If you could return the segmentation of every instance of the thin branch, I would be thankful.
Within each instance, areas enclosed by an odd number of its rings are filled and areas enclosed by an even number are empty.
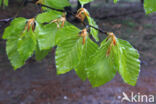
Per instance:
[[[54,10],[62,12],[66,12],[69,13],[76,18],[77,18],[75,14],[73,13],[75,12],[70,11],[65,9],[65,10],[56,9],[43,4],[39,4],[37,5],[41,6]],[[102,30],[103,29],[100,29],[90,25],[86,25],[85,22],[82,22],[83,25],[87,27],[87,26],[95,29],[102,33],[106,34],[107,36],[107,32]]]
[[[7,19],[1,19],[0,22],[3,22],[6,23],[1,26],[0,27],[3,27],[4,26],[15,18],[17,17],[23,7],[24,3],[26,0],[23,0],[23,1],[21,5],[15,15],[15,16],[12,17]]]
[[[62,12],[67,12],[71,14],[76,18],[77,18],[75,14],[71,11],[63,10],[53,8],[46,5],[41,4],[37,4],[39,5],[50,9]],[[102,30],[103,29],[100,29],[90,25],[86,25],[85,22],[82,22],[83,25],[87,27],[87,26],[95,29],[102,33],[107,35],[107,32]]]
[[[77,18],[75,14],[74,13],[74,12],[68,10],[64,10],[53,8],[43,4],[38,4],[38,6],[42,6],[47,8],[61,12],[66,12],[71,14],[76,18]],[[83,25],[88,28],[89,27],[93,28],[97,30],[102,33],[107,35],[107,32],[102,30],[102,29],[95,27],[91,25],[86,25],[86,23],[84,22],[82,22]],[[6,22],[6,23],[11,21],[15,18],[7,18],[9,19],[4,19],[0,20],[0,22]],[[31,3],[33,2],[28,2]]]
[[[104,31],[101,29],[91,25],[86,25],[86,23],[84,22],[81,23],[87,28],[89,28],[90,27],[95,29],[102,33],[107,35],[109,33],[105,31]]]
[[[6,22],[4,23],[12,21],[14,18],[9,18],[5,19],[1,19],[0,22]]]
[[[107,35],[108,32],[102,30],[102,29],[94,27],[95,26],[89,25],[88,26],[97,30],[102,33]]]

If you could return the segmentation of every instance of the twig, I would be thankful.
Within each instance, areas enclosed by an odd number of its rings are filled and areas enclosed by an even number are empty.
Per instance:
[[[23,7],[24,3],[26,0],[23,0],[23,1],[21,5],[15,15],[16,16],[10,17],[12,18],[4,19],[0,20],[0,22],[3,22],[6,23],[1,26],[0,27],[2,27],[9,23],[11,21],[18,16],[18,15]]]
[[[109,33],[107,32],[102,30],[102,29],[95,27],[91,25],[86,25],[86,23],[84,22],[81,23],[87,28],[89,28],[90,27],[95,29],[102,33],[107,35]]]
[[[102,30],[102,29],[94,27],[95,26],[89,25],[88,26],[97,30],[102,33],[106,34],[106,36],[108,32]]]
[[[67,10],[62,10],[53,8],[46,5],[41,4],[37,4],[39,5],[50,9],[62,12],[67,12],[71,14],[76,18],[77,18],[75,14],[71,11]],[[83,25],[87,27],[87,26],[95,29],[102,33],[106,34],[107,36],[107,32],[103,31],[103,30],[90,25],[86,25],[85,22],[82,22]]]
[[[61,12],[66,12],[71,14],[76,18],[77,18],[75,14],[74,13],[74,12],[68,10],[64,10],[53,8],[43,4],[38,4],[38,6],[42,6],[47,8]],[[106,34],[107,36],[107,32],[102,30],[102,29],[95,27],[91,25],[86,25],[86,23],[84,22],[82,22],[83,25],[88,28],[89,27],[93,28],[97,30],[102,33]],[[15,18],[7,18],[9,19],[4,19],[0,20],[0,22],[9,22]],[[31,3],[33,2],[28,2]],[[16,14],[15,17],[17,16]]]
[[[1,19],[0,22],[9,22],[13,20],[15,18],[11,17],[13,18]]]
[[[43,4],[39,4],[37,5],[41,6],[54,10],[62,12],[66,12],[69,13],[76,18],[77,18],[75,14],[73,13],[75,12],[70,11],[67,9],[64,10],[53,8]],[[103,31],[103,30],[90,25],[86,25],[85,22],[82,22],[83,25],[86,26],[93,28],[97,30],[102,33],[106,34],[107,36],[107,32]]]

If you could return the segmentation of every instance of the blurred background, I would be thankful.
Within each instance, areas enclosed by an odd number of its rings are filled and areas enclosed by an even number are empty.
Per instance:
[[[9,23],[0,22],[0,104],[129,104],[126,102],[121,103],[122,93],[124,92],[129,95],[133,92],[136,94],[138,93],[147,95],[152,94],[156,95],[156,31],[156,13],[146,15],[143,8],[142,0],[121,0],[116,4],[113,3],[113,0],[95,0],[91,4],[89,10],[92,16],[102,30],[115,32],[116,36],[122,39],[128,40],[135,48],[139,50],[141,62],[141,70],[139,78],[137,83],[135,87],[125,84],[121,78],[118,73],[113,80],[106,84],[102,86],[97,88],[93,88],[88,81],[84,82],[78,78],[74,71],[68,73],[63,75],[56,75],[55,58],[54,60],[55,50],[54,48],[49,54],[42,62],[37,62],[31,58],[20,70],[14,71],[11,65],[8,60],[5,49],[5,41],[1,39],[4,29]],[[38,12],[35,5],[31,4],[27,4],[22,8],[20,8],[22,0],[10,0],[9,6],[5,8],[0,8],[0,19],[4,19],[13,17],[17,14],[18,17],[22,16],[23,17],[30,18],[36,15]],[[77,2],[76,0],[69,0],[72,2],[72,6],[76,8]],[[105,34],[99,34],[101,42],[105,38]]]

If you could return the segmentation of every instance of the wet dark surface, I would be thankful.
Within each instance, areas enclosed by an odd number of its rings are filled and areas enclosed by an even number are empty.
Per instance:
[[[156,44],[155,46],[156,40],[156,30],[155,25],[156,27],[156,22],[155,15],[145,16],[143,12],[135,13],[127,16],[120,16],[116,18],[102,19],[96,19],[96,20],[100,27],[106,30],[116,32],[117,36],[130,41],[139,51],[141,55],[142,65],[140,75],[137,83],[135,87],[125,84],[121,78],[118,74],[113,80],[106,84],[100,87],[96,88],[92,88],[88,81],[84,82],[78,78],[74,71],[68,73],[63,75],[56,75],[56,72],[54,56],[55,53],[54,48],[52,51],[43,61],[39,62],[29,60],[25,66],[18,70],[14,72],[9,62],[6,55],[5,48],[5,41],[0,40],[0,104],[128,104],[125,102],[121,103],[122,91],[129,95],[131,92],[145,94],[152,94],[156,95],[156,65],[155,54]],[[14,6],[5,10],[0,10],[0,19],[12,17],[17,12],[18,8]],[[20,16],[28,17],[29,18],[33,16],[38,11],[32,11],[33,5],[29,5],[23,8],[19,15]],[[103,13],[110,14],[105,11],[99,11],[99,6],[98,9],[93,9],[94,13],[94,17],[99,17],[103,15],[99,15]],[[104,35],[100,34],[100,40],[104,39]],[[107,11],[114,11],[113,7],[108,9]],[[105,10],[105,7],[101,7],[101,10]],[[4,30],[0,27],[0,31]],[[110,13],[113,14],[113,12]]]
[[[122,96],[122,92],[126,92],[128,94],[132,93],[130,92],[145,94],[156,94],[156,77],[155,79],[156,72],[153,66],[149,67],[146,67],[142,68],[138,82],[136,86],[134,87],[128,85],[123,82],[119,75],[118,75],[110,82],[100,87],[96,88],[92,88],[88,81],[84,82],[83,82],[76,76],[74,71],[68,73],[64,75],[57,76],[55,71],[55,67],[54,63],[51,57],[50,59],[46,59],[42,62],[36,62],[30,63],[26,65],[18,71],[14,72],[11,67],[7,62],[5,66],[1,67],[0,78],[0,102],[3,104],[120,104],[120,97]]]

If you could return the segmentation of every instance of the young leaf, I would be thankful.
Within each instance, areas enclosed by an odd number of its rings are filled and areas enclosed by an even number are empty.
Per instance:
[[[144,7],[146,14],[149,14],[153,12],[156,12],[156,0],[144,0]]]
[[[82,45],[82,37],[78,36],[78,34],[77,32],[77,36],[74,36],[70,37],[62,42],[57,46],[55,58],[56,62],[57,74],[63,74],[71,70],[76,67],[79,61],[79,57],[81,53]]]
[[[57,28],[56,24],[52,23],[50,24],[45,25],[39,24],[37,24],[36,27],[35,33],[37,34],[38,38],[37,38],[40,50],[46,50],[52,48],[55,44],[55,37],[57,29]]]
[[[75,69],[75,70],[77,74],[82,80],[86,80],[87,77],[86,68],[90,66],[88,66],[89,64],[90,59],[89,61],[89,59],[95,52],[98,48],[98,45],[95,43],[88,37],[86,40],[86,41],[83,47],[82,48],[82,55],[81,55],[79,63]]]
[[[96,41],[99,41],[98,34],[98,30],[94,29],[95,28],[90,27],[90,32],[93,37]],[[94,19],[89,16],[87,16],[87,17],[89,24],[90,25],[95,27],[98,28],[98,26],[94,20],[92,20]]]
[[[103,45],[101,45],[101,46],[90,59],[90,64],[88,65],[89,67],[85,70],[87,70],[87,74],[88,78],[91,83],[93,87],[97,87],[104,84],[113,79],[115,75],[117,70],[116,65],[116,56],[115,56],[113,51],[110,52],[109,56],[107,56],[107,50],[109,49],[111,42],[110,40],[106,41],[106,38],[103,43]],[[113,45],[112,50],[115,50],[116,46],[114,46]]]
[[[58,31],[56,33],[56,37],[55,41],[56,45],[57,45],[64,40],[72,36],[77,36],[79,34],[80,30],[81,29],[79,29],[73,25],[67,22],[66,22],[63,28],[58,29]]]
[[[79,1],[81,4],[82,5],[86,4],[94,0],[79,0]]]
[[[70,6],[69,0],[44,0],[43,3],[44,4],[53,8],[60,9],[64,9],[64,7],[69,6]],[[47,9],[47,8],[46,7],[46,9]],[[48,10],[49,10],[49,9],[48,8]]]
[[[11,22],[10,26],[8,26],[5,30],[3,34],[3,39],[15,39],[19,38],[25,27],[26,23],[26,19],[21,17],[15,19]]]
[[[137,50],[133,48],[129,42],[119,39],[117,40],[118,44],[117,42],[118,48],[118,64],[119,72],[125,82],[133,86],[136,84],[137,79],[139,75],[140,69],[140,65],[139,54]]]
[[[97,28],[98,28],[98,26],[94,20],[95,19],[91,18],[89,12],[84,8],[80,8],[78,11],[77,16],[76,14],[77,18],[78,18],[83,22],[86,17],[87,17],[87,18],[89,25],[93,26]],[[94,29],[95,28],[90,27],[90,32],[93,37],[96,41],[99,41],[98,34],[98,30]]]
[[[40,50],[38,44],[37,44],[35,52],[35,59],[39,61],[40,61],[48,55],[48,54],[51,50],[52,49],[44,50],[40,51],[42,50]]]
[[[61,17],[63,14],[64,13],[53,10],[49,10],[51,11],[44,12],[40,14],[39,13],[36,19],[37,22],[42,23],[47,23],[51,22],[51,21]]]
[[[13,39],[11,40],[7,40],[6,45],[6,51],[9,59],[12,65],[15,70],[18,68],[19,68],[24,65],[24,61],[22,57],[20,55],[17,50],[17,40]]]
[[[18,51],[24,61],[25,61],[30,57],[31,57],[34,52],[34,51],[36,47],[36,39],[35,35],[32,30],[28,31],[29,32],[25,31],[22,35],[21,33],[21,36],[18,40]]]
[[[36,40],[36,39],[34,35],[32,30],[33,27],[34,26],[32,25],[32,28],[30,26],[31,26],[31,22],[33,24],[33,20],[35,19],[29,19],[29,21],[28,22],[25,18],[17,18],[12,21],[10,26],[6,28],[3,36],[3,39],[7,39],[7,48],[6,48],[9,60],[10,60],[14,68],[15,69],[20,68],[23,64],[24,66],[24,62],[32,55],[36,45],[35,46]],[[26,22],[26,20],[27,21],[27,25]],[[30,27],[32,29],[30,30]],[[9,45],[12,44],[14,45]]]

